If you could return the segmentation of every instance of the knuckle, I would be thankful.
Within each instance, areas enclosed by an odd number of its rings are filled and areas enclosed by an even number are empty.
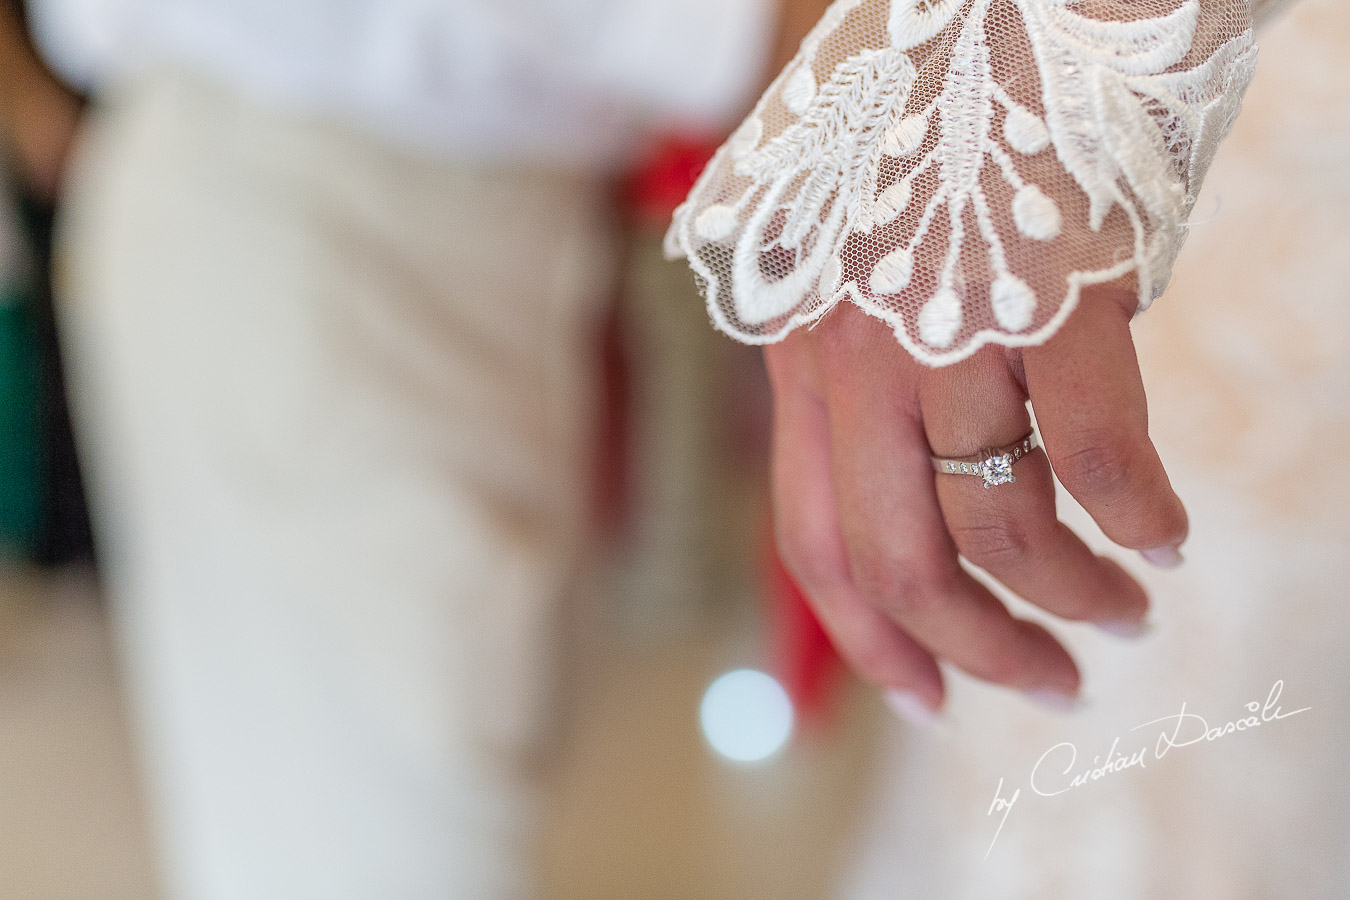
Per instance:
[[[859,590],[873,602],[890,605],[898,598],[906,596],[914,591],[915,581],[903,561],[895,560],[880,552],[865,550],[855,555],[852,568],[854,580]]]
[[[888,598],[886,607],[893,617],[903,620],[918,620],[931,618],[944,606],[947,596],[936,584],[917,581],[909,581],[905,590]]]
[[[853,576],[858,589],[876,606],[899,618],[924,615],[940,602],[941,593],[933,577],[914,561],[890,558],[881,553],[863,553],[855,562]]]
[[[880,685],[891,683],[896,666],[893,652],[884,642],[876,640],[865,640],[849,650],[848,654],[850,663],[859,677],[868,682]]]
[[[1132,440],[1121,433],[1100,432],[1089,436],[1077,448],[1060,455],[1055,461],[1055,471],[1061,482],[1073,493],[1082,492],[1094,495],[1109,495],[1121,492],[1131,481],[1135,457]]]
[[[822,552],[809,536],[802,533],[779,528],[777,536],[778,551],[785,568],[807,593],[814,593],[824,589],[838,580],[837,564],[827,554]]]
[[[986,569],[1006,561],[1021,559],[1033,554],[1040,542],[1032,527],[1012,516],[994,515],[988,521],[963,523],[951,528],[952,537],[962,555],[972,562]]]

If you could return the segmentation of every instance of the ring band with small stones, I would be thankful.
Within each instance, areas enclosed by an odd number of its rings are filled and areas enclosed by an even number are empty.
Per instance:
[[[932,457],[933,466],[937,472],[944,474],[977,476],[983,478],[985,488],[1017,481],[1013,472],[1013,465],[1038,446],[1036,434],[1032,432],[1020,440],[1003,448],[991,448],[965,458],[946,458]]]

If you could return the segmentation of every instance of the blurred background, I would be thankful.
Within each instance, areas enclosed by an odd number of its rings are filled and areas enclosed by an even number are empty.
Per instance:
[[[768,540],[764,477],[765,407],[757,354],[712,334],[684,265],[661,259],[659,225],[633,227],[622,296],[598,352],[608,374],[610,418],[601,437],[597,501],[605,528],[574,640],[564,729],[553,741],[542,864],[547,898],[812,898],[825,896],[843,861],[866,783],[881,704],[848,681],[808,612],[776,570]],[[67,432],[42,424],[65,413],[51,385],[53,345],[38,345],[35,319],[48,315],[35,266],[10,256],[7,268],[3,476],[6,556],[0,584],[0,897],[137,899],[160,896],[135,750],[81,505],[54,498],[53,460],[68,459]],[[701,721],[700,709],[716,678],[745,669],[764,671],[792,693],[788,705],[761,683],[727,695],[732,717]],[[33,234],[13,220],[5,245],[34,259]],[[643,370],[638,346],[675,371]],[[737,717],[767,717],[760,727],[741,733]]]
[[[853,685],[772,552],[766,490],[768,394],[757,352],[713,334],[685,264],[665,261],[660,244],[668,217],[747,100],[819,13],[822,4],[755,6],[758,31],[732,50],[749,70],[696,126],[651,128],[618,165],[608,160],[602,170],[613,253],[588,328],[597,399],[588,460],[588,541],[585,569],[565,631],[564,685],[544,751],[544,825],[536,854],[546,898],[811,898],[825,896],[845,856],[872,755],[880,704]],[[163,895],[144,780],[146,763],[125,694],[126,678],[109,620],[106,562],[93,538],[71,427],[53,294],[53,222],[65,204],[66,172],[96,80],[76,38],[59,4],[33,9],[5,0],[0,34],[0,401],[0,898],[151,898]],[[55,19],[48,42],[69,64],[63,81],[33,45],[29,14]],[[115,505],[102,519],[115,543],[124,524]],[[101,55],[118,39],[114,29],[91,39]],[[84,451],[99,457],[109,454],[95,429]],[[725,18],[711,9],[698,26]]]

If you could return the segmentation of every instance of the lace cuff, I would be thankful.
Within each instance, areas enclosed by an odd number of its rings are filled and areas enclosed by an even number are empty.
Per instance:
[[[1046,341],[1074,309],[1082,286],[1122,280],[1136,287],[1141,310],[1162,293],[1185,236],[1184,225],[1218,145],[1235,119],[1256,61],[1252,0],[838,0],[803,43],[800,51],[708,166],[668,231],[667,252],[690,259],[716,325],[743,343],[772,343],[846,299],[889,324],[911,355],[932,366],[959,362],[987,343],[1024,347]],[[1258,16],[1284,0],[1254,0]]]

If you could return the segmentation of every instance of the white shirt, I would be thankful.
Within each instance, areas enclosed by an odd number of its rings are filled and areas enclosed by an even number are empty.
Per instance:
[[[53,66],[74,83],[91,89],[141,68],[169,63],[193,65],[240,89],[301,109],[344,118],[420,148],[449,155],[601,168],[620,162],[651,130],[717,128],[748,105],[764,66],[774,26],[772,0],[33,0],[31,13],[36,37]]]

